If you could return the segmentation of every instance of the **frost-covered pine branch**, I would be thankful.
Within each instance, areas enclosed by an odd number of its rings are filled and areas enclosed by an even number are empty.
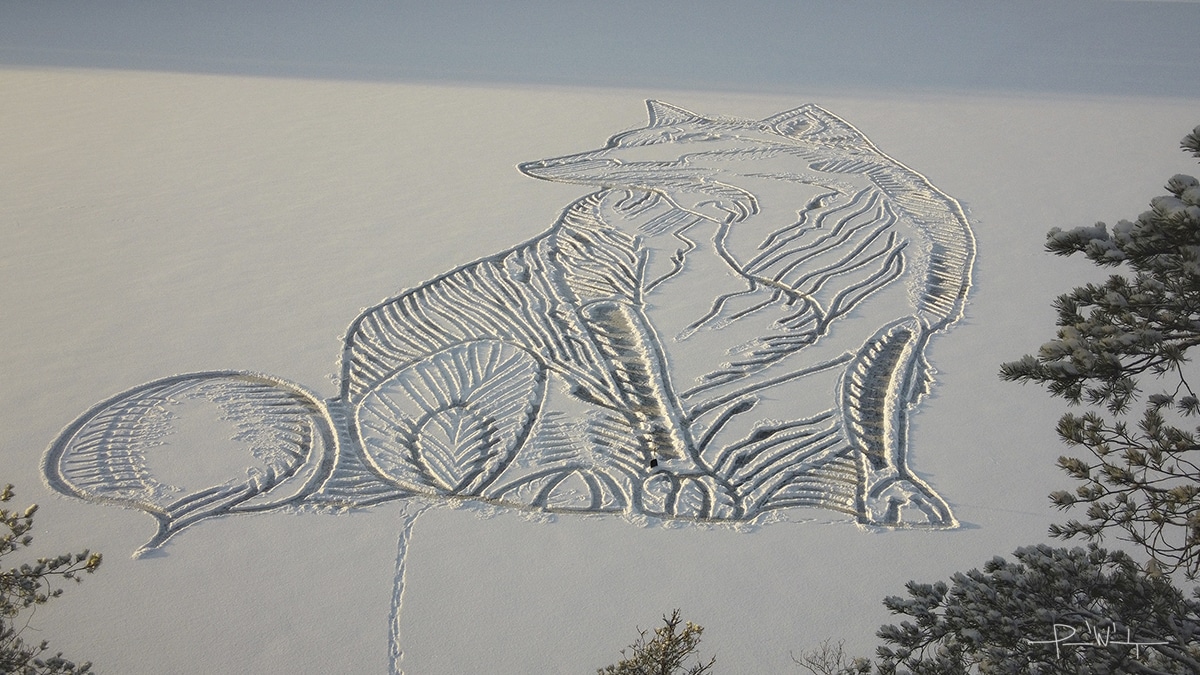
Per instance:
[[[796,663],[817,675],[1093,675],[1133,673],[1145,675],[1190,675],[1200,670],[1200,590],[1187,597],[1166,575],[1148,575],[1127,553],[1105,550],[1094,544],[1068,549],[1043,544],[1018,548],[1010,559],[998,555],[979,568],[953,574],[948,581],[908,582],[905,595],[885,597],[884,605],[902,620],[880,627],[875,659],[852,658],[827,641],[818,649],[807,652]]]
[[[75,675],[91,672],[91,663],[76,664],[62,657],[62,653],[46,656],[49,646],[47,640],[32,644],[22,638],[28,620],[21,617],[31,609],[61,595],[64,589],[55,586],[55,580],[80,582],[82,573],[90,574],[100,566],[102,559],[100,554],[84,550],[77,553],[43,558],[0,572],[0,673],[12,673],[18,675]],[[8,530],[0,536],[0,558],[23,550],[32,544],[33,517],[37,510],[36,504],[21,510],[0,509],[0,523]],[[0,503],[8,503],[14,496],[11,484],[0,490]]]
[[[1109,531],[1146,549],[1156,567],[1169,571],[1181,569],[1192,579],[1200,573],[1200,444],[1198,376],[1188,357],[1189,350],[1200,344],[1200,180],[1183,174],[1172,177],[1165,186],[1169,194],[1151,199],[1151,208],[1132,221],[1122,220],[1110,229],[1106,224],[1049,232],[1046,247],[1053,253],[1066,256],[1080,253],[1097,265],[1122,269],[1104,282],[1084,284],[1056,298],[1058,334],[1033,354],[1002,365],[1000,375],[1005,380],[1040,383],[1056,396],[1092,409],[1082,414],[1067,413],[1059,421],[1057,431],[1064,443],[1087,450],[1087,458],[1061,457],[1058,465],[1078,483],[1074,491],[1056,491],[1050,498],[1059,508],[1086,507],[1086,521],[1074,519],[1052,528],[1051,535],[1062,538],[1082,536],[1096,541]],[[1181,142],[1183,148],[1200,157],[1199,126]]]
[[[1149,578],[1128,555],[1093,546],[1070,549],[1042,545],[1017,548],[1013,561],[997,556],[980,568],[953,575],[950,582],[908,583],[906,596],[891,596],[883,602],[892,612],[909,618],[898,625],[884,625],[877,634],[886,644],[877,649],[876,672],[948,674],[986,673],[1021,675],[1032,673],[1200,673],[1200,600],[1188,598],[1165,577]]]

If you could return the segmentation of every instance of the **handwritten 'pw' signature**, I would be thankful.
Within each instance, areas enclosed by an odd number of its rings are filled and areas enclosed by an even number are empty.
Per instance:
[[[1146,647],[1169,644],[1169,641],[1133,641],[1131,628],[1126,627],[1124,639],[1114,638],[1114,629],[1111,625],[1099,630],[1089,621],[1085,621],[1086,627],[1082,633],[1074,626],[1067,624],[1053,624],[1054,638],[1049,640],[1024,640],[1030,645],[1045,644],[1054,644],[1056,657],[1061,658],[1061,647],[1066,646],[1080,646],[1104,648],[1111,645],[1126,646],[1133,646],[1135,659],[1139,657],[1141,648]]]

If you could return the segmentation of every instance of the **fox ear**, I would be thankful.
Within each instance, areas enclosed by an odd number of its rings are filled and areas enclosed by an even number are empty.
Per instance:
[[[852,144],[857,145],[869,144],[866,138],[855,128],[837,116],[813,104],[809,104],[804,106],[766,118],[762,122],[777,133],[794,139],[836,145]]]
[[[703,121],[702,117],[682,108],[656,100],[647,100],[649,127],[674,125],[692,122]]]
[[[800,139],[805,137],[814,126],[814,121],[811,115],[811,111],[815,106],[810,104],[795,109],[777,114],[762,120],[762,124],[767,126],[777,133],[792,138]]]

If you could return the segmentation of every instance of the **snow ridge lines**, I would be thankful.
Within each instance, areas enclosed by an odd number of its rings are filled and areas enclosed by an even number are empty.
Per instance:
[[[445,273],[362,311],[344,335],[338,395],[325,401],[280,378],[232,371],[180,375],[143,385],[96,405],[62,433],[43,459],[49,486],[80,498],[144,509],[160,523],[150,549],[190,524],[214,516],[287,507],[341,509],[404,499],[484,502],[517,509],[717,522],[750,521],[776,510],[813,506],[851,514],[859,524],[937,529],[957,524],[943,500],[907,467],[907,416],[930,381],[924,353],[932,337],[960,317],[970,283],[975,244],[962,208],[922,176],[882,153],[860,131],[817,105],[807,105],[760,120],[706,116],[652,100],[646,126],[614,135],[598,149],[519,165],[528,177],[591,186],[543,234]],[[211,480],[172,455],[191,442],[190,450],[229,462],[229,475],[219,479],[220,461]]]

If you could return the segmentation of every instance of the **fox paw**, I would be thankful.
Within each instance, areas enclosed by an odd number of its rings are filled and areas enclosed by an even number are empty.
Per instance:
[[[940,528],[951,528],[957,526],[957,522],[944,502],[927,488],[907,479],[896,479],[889,483],[876,486],[865,498],[861,513],[864,524],[882,525],[891,527]]]

